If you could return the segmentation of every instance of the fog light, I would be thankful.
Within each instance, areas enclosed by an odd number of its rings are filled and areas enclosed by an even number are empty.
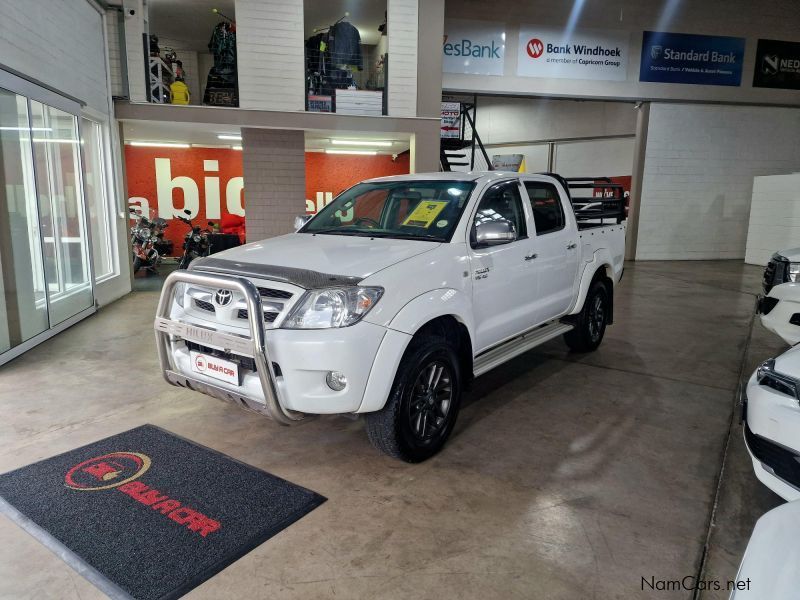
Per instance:
[[[326,382],[329,387],[330,388],[335,391],[341,391],[345,388],[347,384],[347,380],[344,374],[340,372],[336,371],[332,371],[327,373],[326,378]]]

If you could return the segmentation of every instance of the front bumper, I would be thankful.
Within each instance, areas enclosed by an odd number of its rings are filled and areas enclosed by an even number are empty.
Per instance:
[[[375,357],[387,331],[384,327],[363,321],[351,327],[319,330],[303,330],[265,329],[263,321],[255,316],[262,314],[261,298],[254,283],[242,278],[176,270],[166,279],[154,325],[162,372],[170,384],[195,390],[266,415],[283,424],[294,424],[308,414],[356,413],[362,403]],[[249,337],[171,318],[172,301],[175,285],[181,282],[200,286],[235,290],[244,296],[248,311]],[[193,371],[187,342],[203,352],[214,352],[240,363],[240,385],[233,385]],[[326,374],[331,371],[343,372],[347,378],[345,390],[335,391],[326,386]]]
[[[800,442],[800,406],[796,399],[758,384],[754,374],[748,382],[746,408],[743,431],[746,446],[751,458],[756,477],[765,485],[777,494],[788,501],[800,499],[800,450],[796,449]]]
[[[781,337],[787,344],[794,345],[800,342],[800,283],[783,283],[772,288],[768,295],[759,298],[757,309],[762,324],[765,328]]]

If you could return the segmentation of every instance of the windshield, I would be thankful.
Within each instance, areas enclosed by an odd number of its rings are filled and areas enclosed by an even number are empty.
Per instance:
[[[404,181],[361,183],[340,194],[301,229],[299,233],[309,233],[425,240],[443,242],[449,241],[475,184],[470,181]]]

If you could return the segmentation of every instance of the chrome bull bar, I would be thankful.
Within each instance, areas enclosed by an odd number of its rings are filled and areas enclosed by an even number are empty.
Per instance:
[[[281,403],[275,375],[267,348],[261,297],[256,286],[247,279],[221,275],[209,275],[194,271],[179,270],[172,273],[166,278],[158,305],[154,326],[161,370],[166,381],[172,385],[189,388],[223,400],[231,401],[268,416],[284,425],[294,424],[303,419],[305,415],[285,408]],[[175,364],[170,348],[171,336],[204,345],[219,347],[226,352],[253,357],[256,369],[264,395],[264,402],[181,373]],[[175,288],[178,283],[193,284],[218,289],[226,289],[242,293],[247,306],[250,334],[249,338],[204,327],[172,320],[170,316]]]

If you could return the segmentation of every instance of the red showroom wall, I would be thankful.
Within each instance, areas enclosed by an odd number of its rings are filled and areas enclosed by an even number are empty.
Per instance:
[[[176,253],[180,251],[183,237],[188,227],[173,217],[186,209],[190,210],[193,223],[206,227],[209,221],[217,222],[229,213],[246,217],[242,173],[242,152],[230,149],[194,147],[190,149],[125,146],[125,155],[129,205],[152,218],[161,217],[169,223],[164,237],[173,241]],[[409,172],[409,156],[406,152],[394,160],[390,155],[347,155],[310,152],[306,154],[306,211],[314,214],[340,192],[364,179]]]

